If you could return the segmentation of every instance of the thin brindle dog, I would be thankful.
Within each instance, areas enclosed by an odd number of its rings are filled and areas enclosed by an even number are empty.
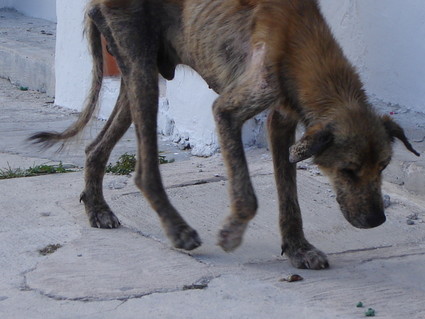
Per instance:
[[[335,40],[315,0],[90,0],[86,14],[86,30],[94,62],[92,86],[87,103],[77,122],[62,133],[42,132],[31,137],[34,141],[49,146],[77,135],[88,123],[96,107],[102,82],[102,67],[101,34],[105,37],[122,73],[120,94],[113,112],[100,134],[86,149],[85,188],[81,196],[92,227],[113,228],[121,225],[104,199],[102,185],[106,165],[111,151],[133,122],[135,126],[138,147],[135,182],[159,216],[165,231],[175,247],[190,250],[199,246],[201,241],[196,231],[187,224],[170,202],[162,185],[157,156],[157,138],[158,80],[159,74],[169,80],[173,79],[176,66],[183,63],[195,69],[219,95],[213,107],[223,157],[227,167],[230,187],[231,212],[219,233],[219,245],[226,251],[232,251],[240,245],[249,221],[254,217],[257,209],[257,200],[251,183],[241,138],[241,129],[244,122],[264,110],[269,110],[268,128],[278,190],[282,249],[294,266],[300,268],[321,269],[329,267],[326,255],[307,241],[304,236],[296,185],[296,163],[310,157],[332,181],[342,213],[353,226],[360,228],[371,228],[382,224],[385,220],[381,188],[381,173],[391,160],[392,144],[396,138],[402,141],[408,150],[419,156],[408,141],[402,128],[387,116],[379,116],[369,103],[358,75]],[[298,123],[305,125],[306,133],[295,143],[295,131]]]

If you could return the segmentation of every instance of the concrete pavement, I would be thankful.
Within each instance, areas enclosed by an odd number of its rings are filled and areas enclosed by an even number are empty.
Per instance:
[[[250,168],[260,205],[258,214],[249,227],[243,244],[236,252],[228,254],[215,245],[217,232],[228,211],[227,182],[220,154],[209,158],[195,158],[182,154],[175,163],[162,165],[163,178],[171,200],[184,216],[199,232],[204,245],[190,254],[171,248],[160,226],[158,219],[134,185],[131,177],[107,175],[105,179],[105,196],[124,226],[113,231],[89,228],[83,207],[78,200],[83,184],[83,172],[4,180],[0,181],[1,224],[0,229],[0,265],[2,272],[0,279],[0,318],[311,318],[363,318],[367,308],[374,308],[378,318],[425,318],[425,278],[425,202],[423,197],[412,195],[397,185],[385,183],[384,190],[391,198],[391,205],[387,211],[388,222],[374,230],[356,230],[346,222],[339,211],[332,190],[325,177],[319,175],[313,166],[301,165],[299,172],[300,200],[303,212],[306,235],[310,241],[329,255],[331,268],[323,271],[295,270],[280,253],[280,241],[277,223],[277,206],[270,154],[264,149],[247,150]],[[0,84],[0,167],[26,167],[40,163],[61,161],[79,166],[83,165],[83,146],[104,122],[96,121],[86,135],[59,154],[52,152],[41,153],[23,141],[32,132],[48,129],[62,129],[75,119],[75,113],[52,106],[50,98],[40,93],[20,90],[1,79]],[[134,136],[131,130],[118,147],[114,157],[134,150]],[[292,273],[300,274],[305,280],[289,283],[280,280]],[[38,251],[51,245],[61,245],[57,250],[44,256]],[[170,158],[181,151],[161,143]],[[365,308],[356,308],[358,301],[364,302]],[[408,226],[409,217],[415,223]]]

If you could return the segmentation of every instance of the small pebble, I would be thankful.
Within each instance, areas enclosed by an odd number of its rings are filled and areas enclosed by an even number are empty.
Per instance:
[[[75,165],[71,164],[62,164],[62,167],[65,169],[74,169],[79,168]]]
[[[391,206],[391,199],[389,195],[384,195],[383,198],[384,208],[389,208],[387,207]]]
[[[120,178],[113,180],[108,184],[109,189],[113,190],[117,190],[125,188],[127,185],[128,179],[126,178]]]
[[[303,277],[297,274],[292,274],[290,275],[285,278],[282,278],[278,281],[283,282],[291,282],[302,281],[303,279]]]
[[[305,164],[298,164],[297,167],[298,170],[307,170],[308,168],[309,167]]]
[[[409,215],[408,214],[407,219],[414,220],[418,220],[418,213],[413,213]]]
[[[407,225],[415,225],[415,224],[414,220],[409,219],[406,221]]]
[[[365,312],[365,316],[368,317],[374,317],[375,315],[375,310],[372,308],[367,308],[369,309]]]

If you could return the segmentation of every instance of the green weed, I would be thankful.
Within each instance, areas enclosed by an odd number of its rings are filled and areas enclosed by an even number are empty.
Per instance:
[[[127,175],[133,172],[134,172],[136,163],[136,155],[134,154],[130,154],[126,153],[122,155],[121,155],[115,165],[109,164],[106,168],[106,172],[118,175]],[[169,160],[165,158],[167,157],[163,155],[158,155],[159,164],[163,164],[170,163],[174,162],[174,158]]]
[[[14,169],[10,167],[4,169],[0,169],[0,179],[7,179],[27,177],[43,175],[60,173],[73,172],[71,170],[64,168],[62,162],[57,165],[39,165],[33,166],[27,169],[18,168]]]

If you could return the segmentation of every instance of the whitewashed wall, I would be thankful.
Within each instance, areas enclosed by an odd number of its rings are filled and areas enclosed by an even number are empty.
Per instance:
[[[0,0],[0,8],[5,7],[14,8],[18,11],[28,16],[45,19],[51,21],[56,22],[56,0]]]
[[[320,0],[323,11],[335,34],[349,59],[358,67],[368,93],[386,102],[399,104],[409,109],[419,112],[425,112],[425,0]]]
[[[392,103],[396,103],[414,111],[425,112],[425,84],[423,80],[425,73],[425,1],[419,0],[320,0],[323,11],[349,59],[358,67],[368,93],[379,99]],[[159,131],[172,137],[184,145],[189,143],[196,155],[209,155],[217,149],[217,141],[211,111],[211,105],[216,96],[195,73],[186,67],[178,69],[175,81],[169,82],[161,81],[162,93],[159,118]],[[82,34],[83,10],[87,0],[57,0],[58,24],[58,33],[56,59],[56,103],[63,106],[80,109],[88,89],[90,74],[90,61]],[[264,143],[264,124],[260,118],[249,122],[244,129],[245,144]],[[107,116],[113,107],[118,91],[118,84],[116,80],[107,80],[103,93],[101,116]]]
[[[58,22],[57,26],[56,57],[55,63],[56,71],[56,104],[62,106],[80,110],[82,108],[90,83],[91,62],[86,42],[83,38],[83,12],[86,1],[82,0],[57,0],[57,14]]]

